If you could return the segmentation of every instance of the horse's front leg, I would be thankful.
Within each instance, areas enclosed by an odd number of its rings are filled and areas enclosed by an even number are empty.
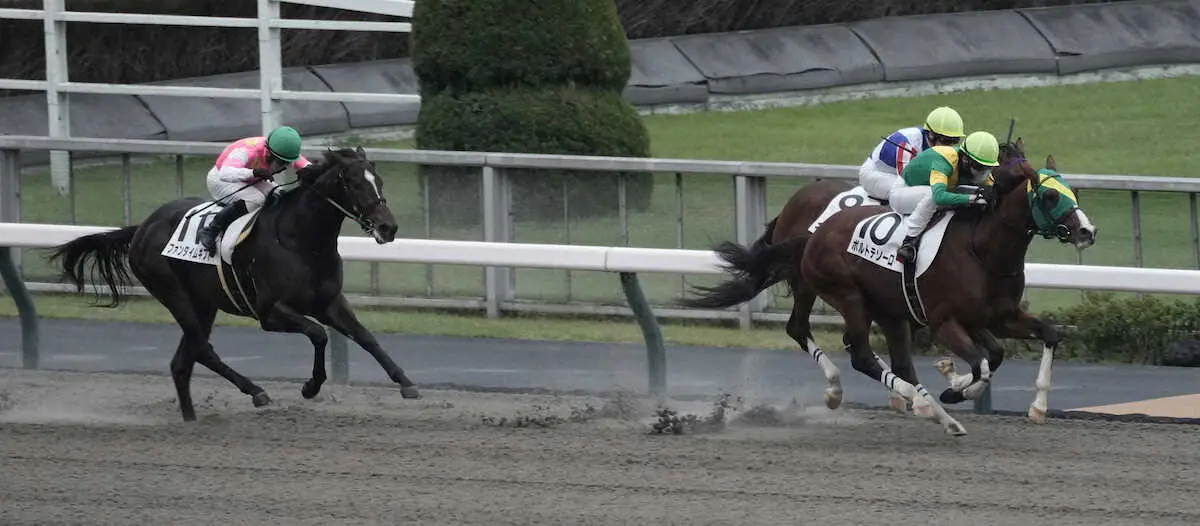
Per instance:
[[[1005,350],[996,337],[986,329],[981,329],[970,333],[971,338],[975,344],[984,348],[988,353],[987,358],[990,369],[993,374],[998,370],[1003,362]],[[944,358],[935,362],[934,366],[948,382],[953,390],[962,391],[976,380],[973,374],[956,374],[956,369],[953,360],[949,358]]]
[[[1026,340],[1040,339],[1043,343],[1043,351],[1035,384],[1037,391],[1035,399],[1031,404],[1028,413],[1029,418],[1036,423],[1044,423],[1046,419],[1046,412],[1048,408],[1048,394],[1051,384],[1051,371],[1054,352],[1061,340],[1059,332],[1054,325],[1034,317],[1026,312],[1019,310],[1014,315],[1000,321],[992,330],[997,337],[1004,338]]]
[[[936,339],[965,361],[971,366],[971,373],[967,382],[954,378],[951,382],[951,386],[942,392],[939,398],[943,403],[952,404],[959,403],[967,399],[977,398],[990,383],[991,371],[989,358],[983,356],[977,351],[976,346],[969,333],[957,320],[951,319],[941,324],[934,333]]]
[[[405,373],[389,356],[381,347],[373,336],[357,319],[351,310],[347,301],[343,295],[339,294],[329,305],[324,313],[317,316],[318,320],[331,327],[355,342],[370,354],[383,368],[391,380],[401,386],[401,393],[404,398],[416,399],[421,397],[415,383],[410,380]]]
[[[300,314],[281,300],[271,305],[270,309],[262,319],[260,325],[264,330],[275,332],[301,333],[308,337],[313,346],[314,358],[312,377],[302,386],[301,393],[304,398],[310,399],[316,396],[327,378],[325,366],[325,351],[328,341],[327,333],[321,325]]]

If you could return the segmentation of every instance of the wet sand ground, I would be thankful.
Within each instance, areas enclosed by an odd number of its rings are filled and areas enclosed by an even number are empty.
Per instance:
[[[727,426],[680,435],[651,433],[656,405],[652,400],[425,390],[423,400],[403,400],[396,388],[327,386],[316,400],[302,400],[298,383],[262,382],[277,404],[259,411],[229,384],[207,377],[193,380],[199,421],[181,422],[168,376],[2,370],[0,382],[0,524],[289,524],[876,524],[900,521],[910,524],[1200,524],[1200,427],[1055,419],[1039,427],[1020,418],[955,413],[971,434],[960,438],[945,436],[938,425],[887,411],[785,407],[774,419],[750,419],[749,405],[727,412]],[[712,402],[669,402],[672,409],[708,416]]]

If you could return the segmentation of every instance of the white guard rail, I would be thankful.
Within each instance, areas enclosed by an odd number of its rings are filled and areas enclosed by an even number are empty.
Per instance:
[[[697,274],[719,274],[718,259],[711,251],[699,250],[461,241],[398,238],[391,243],[380,245],[370,238],[342,236],[339,240],[339,251],[345,260],[375,262],[448,264],[528,268],[544,268],[633,273],[647,272]],[[1079,289],[1157,293],[1200,294],[1200,270],[1028,263],[1025,269],[1027,288]],[[116,229],[112,227],[0,222],[0,247],[27,248],[49,248],[79,236]]]

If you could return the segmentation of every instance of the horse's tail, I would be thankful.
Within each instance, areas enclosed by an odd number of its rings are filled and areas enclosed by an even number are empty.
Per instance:
[[[787,272],[793,268],[796,255],[803,249],[806,239],[793,239],[777,244],[770,243],[778,217],[766,224],[766,231],[748,249],[727,240],[712,249],[726,264],[721,266],[723,270],[733,275],[732,279],[712,287],[692,286],[692,293],[698,297],[679,300],[679,304],[686,307],[709,308],[722,308],[750,301],[762,291],[784,279]]]
[[[82,236],[54,248],[47,260],[51,262],[62,259],[61,269],[64,277],[74,284],[78,293],[83,291],[85,273],[90,273],[93,286],[96,284],[96,272],[109,288],[112,301],[106,307],[116,307],[122,298],[119,286],[128,286],[133,283],[129,275],[128,256],[130,244],[138,227],[135,225],[104,232]],[[90,258],[94,260],[91,271],[86,272]]]

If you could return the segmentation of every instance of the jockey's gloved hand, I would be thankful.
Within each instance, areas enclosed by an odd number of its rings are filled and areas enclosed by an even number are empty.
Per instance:
[[[273,175],[268,169],[262,168],[257,168],[253,170],[253,178],[260,180],[273,180]]]
[[[984,207],[988,207],[995,203],[995,190],[990,187],[979,187],[970,198],[970,204]]]

